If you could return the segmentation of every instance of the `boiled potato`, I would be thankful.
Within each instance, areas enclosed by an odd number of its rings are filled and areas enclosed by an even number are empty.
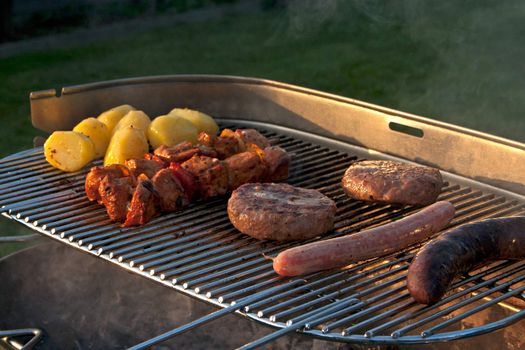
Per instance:
[[[95,158],[104,157],[110,138],[110,133],[108,127],[102,122],[95,118],[91,117],[83,120],[73,128],[73,131],[81,133],[89,137],[93,143],[95,147]]]
[[[54,131],[46,141],[44,145],[44,154],[47,161],[53,166],[61,170],[68,172],[73,172],[79,170],[94,159],[96,154],[95,147],[90,138],[83,134],[73,131]]]
[[[116,131],[112,137],[108,146],[104,160],[104,165],[117,164],[123,164],[127,159],[136,158],[143,158],[144,154],[148,152],[148,143],[145,135],[143,131],[132,126],[123,127]]]
[[[142,111],[138,110],[132,110],[127,113],[117,124],[113,130],[113,135],[120,129],[131,127],[141,130],[146,133],[151,122],[150,118]]]
[[[209,134],[215,135],[219,129],[218,125],[212,117],[202,112],[185,108],[175,108],[170,111],[168,115],[177,116],[181,117],[188,120],[197,128],[199,132],[203,131]]]
[[[151,122],[147,133],[149,141],[153,148],[156,148],[162,145],[168,146],[177,144],[184,141],[191,141],[194,145],[197,141],[198,130],[191,122],[184,118],[171,115],[164,115],[156,118]]]
[[[106,125],[111,135],[114,128],[117,124],[126,114],[132,110],[136,110],[133,106],[125,104],[126,105],[121,105],[110,109],[100,114],[97,119]]]

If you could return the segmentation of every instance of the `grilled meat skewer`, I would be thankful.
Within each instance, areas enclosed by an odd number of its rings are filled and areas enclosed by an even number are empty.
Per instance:
[[[113,221],[124,222],[123,226],[143,225],[158,213],[181,210],[197,197],[205,200],[212,197],[223,195],[248,182],[272,182],[287,179],[290,158],[286,151],[276,146],[269,146],[263,150],[256,144],[244,142],[242,136],[247,141],[254,141],[261,145],[269,145],[268,141],[255,130],[248,129],[244,133],[238,130],[234,132],[230,130],[217,137],[208,135],[215,145],[221,144],[222,140],[227,139],[221,152],[213,153],[214,149],[202,145],[192,146],[190,142],[168,147],[162,146],[156,149],[153,154],[148,154],[145,159],[131,159],[126,161],[126,166],[120,165],[93,167],[86,178],[86,193],[90,200],[97,200],[107,208],[108,214]],[[234,145],[232,140],[236,140],[238,149],[245,150],[221,160],[210,155],[227,153],[225,145]],[[170,159],[186,159],[181,162],[170,162]],[[203,138],[208,136],[201,132]]]

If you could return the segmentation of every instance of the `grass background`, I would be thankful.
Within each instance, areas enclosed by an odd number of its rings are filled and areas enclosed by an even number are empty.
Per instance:
[[[525,141],[525,46],[522,41],[525,36],[525,3],[518,1],[490,1],[434,2],[418,1],[307,0],[287,2],[267,10],[223,16],[215,19],[173,23],[127,34],[114,35],[110,32],[86,43],[73,40],[62,48],[20,53],[0,60],[0,116],[3,126],[0,130],[0,157],[32,147],[32,137],[43,134],[31,127],[28,96],[31,91],[126,77],[169,74],[218,74],[259,77],[295,84],[362,100],[487,132],[520,141]],[[25,228],[1,220],[0,233],[25,233]]]

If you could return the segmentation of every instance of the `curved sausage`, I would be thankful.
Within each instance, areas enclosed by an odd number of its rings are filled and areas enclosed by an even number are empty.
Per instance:
[[[294,276],[343,266],[356,262],[384,255],[401,250],[426,239],[446,226],[454,216],[455,211],[453,205],[446,201],[439,201],[423,209],[416,213],[396,221],[377,227],[347,236],[316,242],[288,249],[280,253],[273,260],[273,268],[279,274],[285,276]]]
[[[449,230],[427,244],[419,251],[409,267],[407,278],[407,286],[410,293],[417,302],[424,304],[431,304],[440,300],[456,276],[461,273],[467,272],[477,265],[485,261],[505,259],[520,259],[525,258],[525,216],[517,217],[493,218],[463,225]]]

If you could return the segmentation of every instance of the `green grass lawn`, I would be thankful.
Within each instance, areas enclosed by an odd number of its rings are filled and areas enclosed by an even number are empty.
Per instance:
[[[291,83],[366,101],[464,126],[525,142],[525,45],[521,45],[525,32],[525,5],[518,1],[503,2],[471,1],[427,4],[421,1],[394,2],[366,1],[296,1],[286,9],[276,9],[258,14],[232,16],[209,21],[181,23],[126,36],[106,36],[92,44],[74,43],[69,48],[22,54],[0,60],[0,114],[3,126],[0,130],[0,157],[32,146],[32,137],[41,133],[31,128],[28,95],[30,91],[119,78],[168,74],[219,74],[258,77]]]

